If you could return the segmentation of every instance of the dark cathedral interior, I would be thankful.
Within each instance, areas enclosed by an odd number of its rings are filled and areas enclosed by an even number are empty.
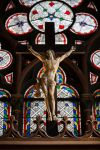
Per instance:
[[[82,150],[89,149],[93,150],[99,149],[100,141],[100,42],[100,9],[99,0],[0,0],[0,149],[8,150],[11,149],[20,150],[24,148],[25,150],[32,149],[36,150],[45,149],[56,149],[60,150],[67,149],[71,149],[75,150],[82,149]],[[45,102],[45,95],[41,87],[35,88],[37,87],[38,79],[42,79],[45,74],[45,68],[42,62],[38,59],[37,54],[41,56],[46,56],[46,52],[49,50],[53,50],[56,58],[60,57],[67,53],[73,46],[75,49],[71,54],[60,63],[55,74],[54,106],[55,108],[56,120],[48,120],[48,108]],[[27,49],[29,44],[36,53],[35,56]],[[50,88],[47,81],[47,92],[50,96]],[[38,97],[37,92],[41,92]],[[51,101],[49,96],[47,101]],[[52,87],[53,82],[49,84]]]

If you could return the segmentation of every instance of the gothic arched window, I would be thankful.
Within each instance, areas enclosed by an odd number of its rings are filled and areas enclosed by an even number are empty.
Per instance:
[[[95,0],[46,0],[9,0],[7,1],[1,0],[0,5],[0,138],[7,136],[10,137],[30,137],[34,135],[38,137],[38,134],[48,137],[58,136],[67,137],[86,137],[89,132],[88,138],[95,136],[95,137],[100,136],[100,43],[99,45],[100,37],[100,33],[99,8]],[[44,71],[42,63],[33,56],[27,49],[27,44],[30,44],[34,50],[43,56],[48,49],[53,49],[57,58],[70,50],[73,45],[76,49],[74,52],[60,64],[55,76],[56,86],[55,93],[57,121],[49,122],[47,119],[47,113],[44,98],[44,93],[40,87],[40,97],[36,96],[36,86],[38,78],[42,78]],[[18,122],[17,126],[14,117]],[[41,123],[41,118],[43,122]]]

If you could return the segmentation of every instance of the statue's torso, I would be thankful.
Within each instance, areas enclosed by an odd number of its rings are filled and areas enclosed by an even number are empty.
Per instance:
[[[55,76],[58,68],[59,66],[59,61],[60,60],[56,59],[51,60],[45,59],[43,63],[45,70],[44,77],[48,77],[47,78],[53,81],[54,79],[55,81]]]

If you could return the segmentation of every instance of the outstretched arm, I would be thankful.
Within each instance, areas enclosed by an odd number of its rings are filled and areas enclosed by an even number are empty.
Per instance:
[[[60,63],[62,61],[69,56],[70,56],[70,55],[74,50],[75,52],[75,48],[76,49],[73,45],[70,50],[60,57]]]
[[[28,45],[27,44],[27,49],[36,57],[41,61],[45,60],[44,59],[42,55],[41,55],[37,52],[33,50],[32,46]]]

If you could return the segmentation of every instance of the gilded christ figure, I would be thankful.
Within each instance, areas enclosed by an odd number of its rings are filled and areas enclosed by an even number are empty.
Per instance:
[[[57,120],[57,118],[55,112],[55,96],[54,96],[56,84],[55,78],[57,70],[59,66],[60,62],[61,62],[70,55],[71,55],[72,52],[75,51],[75,47],[71,46],[73,47],[67,52],[63,55],[59,57],[55,57],[55,52],[52,50],[47,50],[44,55],[39,54],[39,53],[34,50],[33,49],[30,45],[27,45],[28,50],[43,63],[44,71],[44,76],[43,74],[42,78],[38,79],[38,81],[37,85],[38,89],[36,90],[39,90],[40,86],[44,94],[45,98],[44,98],[46,106],[46,108],[48,115],[48,119],[49,121],[56,120]]]

